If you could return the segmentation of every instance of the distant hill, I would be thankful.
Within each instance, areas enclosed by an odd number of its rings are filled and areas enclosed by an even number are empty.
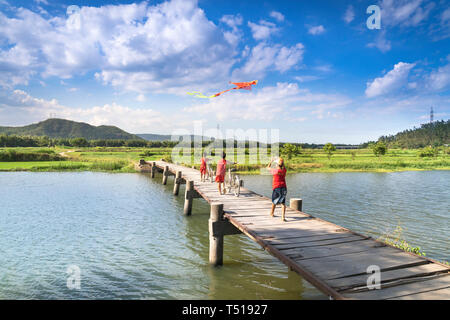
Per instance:
[[[450,144],[450,120],[445,121],[444,120],[431,123],[422,124],[419,128],[416,128],[405,130],[394,135],[382,136],[378,139],[388,144],[388,146],[394,147],[411,148],[422,148],[426,146],[441,146],[446,144]]]
[[[73,121],[62,119],[48,119],[38,123],[20,127],[0,127],[0,134],[16,135],[43,136],[47,136],[51,138],[74,138],[81,137],[88,140],[109,139],[115,139],[130,140],[134,139],[141,140],[141,138],[137,136],[124,131],[118,127],[112,126],[93,126],[86,123]]]

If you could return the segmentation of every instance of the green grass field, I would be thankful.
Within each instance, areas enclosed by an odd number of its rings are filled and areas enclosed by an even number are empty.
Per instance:
[[[301,154],[294,156],[290,159],[284,158],[289,172],[329,172],[356,171],[385,172],[415,170],[450,170],[450,155],[442,153],[435,157],[419,157],[420,150],[411,150],[395,149],[389,150],[385,156],[376,157],[370,149],[342,150],[335,151],[330,159],[324,151],[319,149],[304,149]],[[127,148],[123,147],[113,148],[109,147],[85,148],[70,148],[56,147],[54,148],[12,148],[17,152],[51,152],[62,155],[68,160],[62,161],[0,162],[0,171],[81,171],[85,170],[123,172],[134,172],[134,164],[143,159],[149,161],[162,159],[171,160],[171,148]],[[267,163],[249,164],[249,155],[245,155],[245,161],[240,160],[235,153],[235,158],[239,163],[238,168],[241,173],[257,174]],[[191,157],[186,161],[181,161],[191,167]],[[234,160],[229,153],[227,159]],[[5,151],[5,148],[0,148],[0,152]],[[215,161],[219,158],[212,156]],[[200,167],[198,162],[195,167]]]

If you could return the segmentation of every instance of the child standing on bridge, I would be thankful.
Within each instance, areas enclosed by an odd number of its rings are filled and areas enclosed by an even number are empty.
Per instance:
[[[272,187],[273,191],[272,196],[272,205],[270,215],[274,218],[274,211],[277,204],[282,204],[282,221],[286,221],[285,216],[286,207],[285,203],[287,192],[287,188],[285,179],[286,175],[286,167],[284,166],[284,162],[282,158],[279,158],[277,162],[278,167],[274,169],[270,167],[274,161],[273,162],[273,158],[267,167],[270,171],[273,176],[273,180]]]
[[[227,163],[234,164],[236,163],[231,161],[227,162],[226,158],[226,154],[227,153],[223,152],[222,157],[222,159],[218,161],[217,165],[216,174],[216,178],[215,180],[218,184],[218,190],[221,195],[226,193],[225,183],[224,180],[225,180],[226,168]],[[222,191],[221,186],[223,183],[223,188],[224,190],[222,194]]]
[[[201,159],[200,171],[201,177],[201,181],[204,182],[206,178],[207,174],[209,179],[209,173],[207,170],[207,164],[210,159],[206,158],[206,151],[203,155],[203,156]]]

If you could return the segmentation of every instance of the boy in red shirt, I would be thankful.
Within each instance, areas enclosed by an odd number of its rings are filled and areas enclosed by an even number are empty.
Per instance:
[[[216,178],[215,180],[218,184],[218,188],[219,194],[223,195],[222,194],[222,191],[221,186],[223,183],[223,190],[224,188],[223,194],[227,193],[226,192],[225,184],[224,182],[226,171],[227,160],[224,158],[226,158],[226,154],[227,153],[223,152],[222,157],[222,159],[218,161],[217,165],[216,174]],[[228,162],[231,164],[235,164],[234,162],[230,161]]]
[[[209,178],[209,172],[207,173],[207,163],[210,159],[206,158],[206,153],[204,153],[202,158],[201,159],[200,171],[201,177],[201,181],[205,181],[206,177],[207,174]]]
[[[268,164],[268,168],[273,176],[273,180],[272,187],[273,190],[272,197],[271,217],[274,217],[274,211],[277,204],[282,204],[282,221],[286,221],[285,216],[286,207],[285,203],[287,191],[286,181],[285,180],[286,174],[286,170],[283,159],[279,158],[277,162],[278,166],[277,168],[273,169],[271,167],[273,160]]]

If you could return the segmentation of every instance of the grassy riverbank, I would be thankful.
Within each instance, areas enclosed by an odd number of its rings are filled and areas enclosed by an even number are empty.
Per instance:
[[[171,160],[171,148],[147,148],[113,147],[78,148],[53,147],[55,148],[0,148],[0,156],[9,161],[0,161],[0,171],[87,171],[134,172],[134,164],[143,159],[148,161],[162,159]],[[390,149],[385,156],[376,157],[370,149],[344,150],[336,150],[330,158],[322,149],[304,149],[302,153],[286,160],[287,167],[289,172],[385,172],[419,170],[450,170],[450,155],[441,153],[434,157],[419,157],[420,150]],[[254,174],[259,174],[261,169],[267,164],[249,164],[248,154],[245,163],[240,162],[238,168],[241,173]],[[228,159],[232,160],[232,156],[228,155]],[[32,161],[22,161],[28,159]]]

